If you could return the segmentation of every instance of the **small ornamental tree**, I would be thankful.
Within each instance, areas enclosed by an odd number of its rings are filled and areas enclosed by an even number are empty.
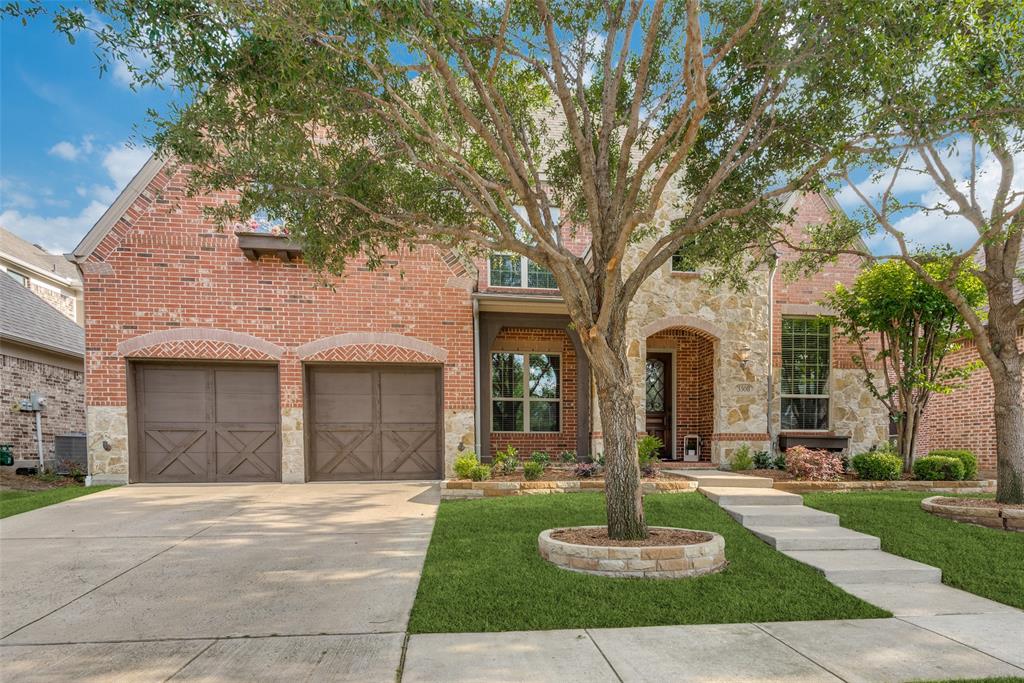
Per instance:
[[[139,83],[168,84],[186,95],[185,105],[158,114],[151,144],[190,165],[195,191],[237,191],[240,198],[217,215],[226,221],[244,219],[258,210],[289,225],[311,266],[339,274],[353,257],[375,266],[399,246],[434,245],[479,254],[498,250],[523,255],[552,273],[592,369],[605,443],[608,529],[612,538],[643,538],[646,532],[636,449],[638,418],[628,351],[627,321],[630,304],[644,281],[698,233],[717,246],[721,268],[740,282],[767,250],[769,227],[782,218],[776,198],[814,183],[833,158],[872,133],[862,128],[863,112],[847,105],[854,95],[871,89],[872,62],[915,59],[914,53],[876,53],[856,0],[739,0],[385,1],[331,0],[94,0],[95,15],[39,2],[7,5],[9,15],[53,12],[57,27],[72,36],[87,30],[106,58],[124,61]],[[590,243],[585,255],[574,252],[565,237],[583,230]],[[643,244],[637,259],[623,257]]]
[[[976,363],[951,368],[944,363],[948,354],[961,348],[960,340],[971,332],[955,306],[943,293],[923,280],[904,261],[892,260],[872,265],[859,275],[850,289],[841,284],[823,301],[836,312],[835,320],[838,331],[858,345],[859,353],[853,360],[864,369],[866,387],[887,409],[898,425],[897,444],[906,471],[910,471],[921,417],[933,393],[949,393],[961,385],[964,379],[982,364]],[[974,310],[978,310],[985,299],[985,286],[969,271],[962,271],[957,280],[957,291]],[[942,259],[924,263],[925,271],[942,280],[949,268],[948,260]]]

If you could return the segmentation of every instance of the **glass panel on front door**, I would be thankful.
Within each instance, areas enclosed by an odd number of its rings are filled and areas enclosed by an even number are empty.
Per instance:
[[[659,359],[648,359],[646,363],[646,410],[649,412],[660,412],[664,410],[665,406],[665,363]]]

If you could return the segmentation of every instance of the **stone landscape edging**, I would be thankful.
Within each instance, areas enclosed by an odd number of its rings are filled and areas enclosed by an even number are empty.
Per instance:
[[[773,485],[775,489],[787,492],[798,493],[837,491],[885,490],[894,491],[912,491],[946,493],[971,493],[994,492],[996,484],[996,480],[940,481],[805,481],[792,480],[780,481],[776,480]]]
[[[973,524],[993,528],[1020,532],[1024,532],[1024,510],[978,506],[956,505],[944,504],[938,501],[944,496],[933,496],[922,500],[921,505],[922,509],[937,516],[959,522]]]
[[[600,546],[572,543],[552,538],[551,534],[560,529],[547,529],[538,535],[538,546],[541,557],[558,567],[569,571],[613,578],[643,578],[666,579],[690,578],[720,571],[726,566],[724,537],[711,531],[687,530],[710,535],[710,540],[688,545],[643,546]],[[653,529],[673,530],[669,527],[649,527]],[[594,526],[582,526],[574,528],[606,528]]]
[[[476,481],[449,479],[440,482],[440,491],[442,500],[566,493],[595,492],[604,492],[604,480],[515,481]],[[654,493],[685,493],[696,492],[699,482],[687,480],[641,481],[643,494]]]

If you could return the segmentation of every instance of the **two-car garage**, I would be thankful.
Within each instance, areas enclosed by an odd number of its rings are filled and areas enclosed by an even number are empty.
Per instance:
[[[277,366],[246,363],[138,362],[132,364],[132,481],[163,483],[226,482],[281,481],[281,429]],[[307,480],[439,479],[442,471],[441,372],[440,366],[328,364],[310,364],[305,367],[305,468]]]

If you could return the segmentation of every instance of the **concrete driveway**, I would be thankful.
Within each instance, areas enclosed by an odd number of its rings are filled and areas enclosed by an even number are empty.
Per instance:
[[[400,662],[405,630],[433,524],[438,499],[436,484],[403,482],[288,485],[136,485],[109,490],[0,521],[0,677],[5,681],[38,680],[203,681],[304,680],[392,681]]]

